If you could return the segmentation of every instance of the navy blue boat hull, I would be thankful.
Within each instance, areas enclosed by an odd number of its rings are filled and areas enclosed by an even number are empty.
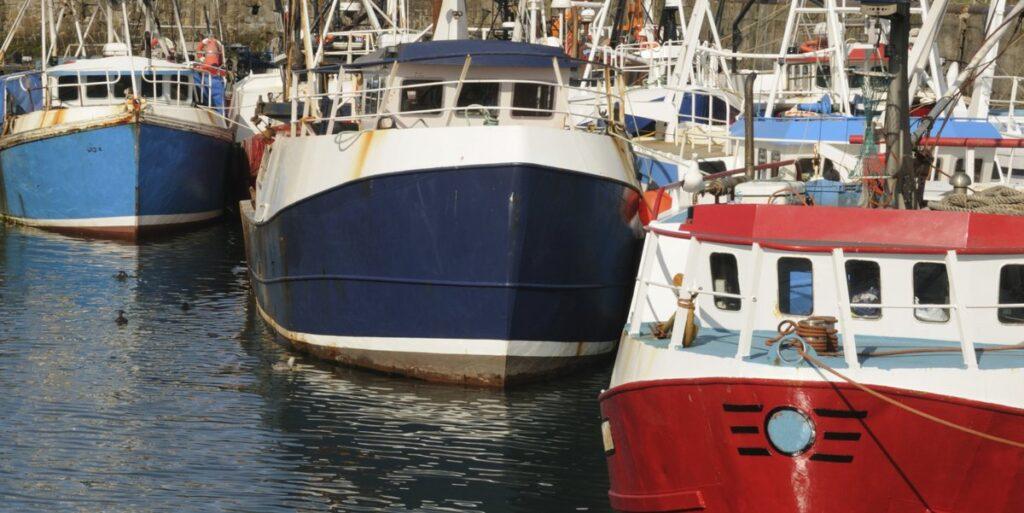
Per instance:
[[[148,230],[159,230],[206,221],[221,215],[225,204],[224,186],[231,145],[229,141],[200,133],[141,122],[127,122],[122,124],[63,133],[13,146],[0,150],[0,213],[10,220],[53,230],[103,236],[132,237]]]
[[[281,332],[333,337],[420,341],[424,346],[451,340],[528,341],[563,344],[575,348],[590,342],[609,342],[609,351],[620,336],[633,287],[641,242],[635,219],[637,192],[628,185],[599,177],[536,166],[514,165],[444,169],[386,175],[351,182],[288,206],[268,221],[257,225],[243,212],[252,281],[260,308]],[[476,378],[455,368],[449,372],[441,361],[425,366],[433,369],[398,368],[406,363],[375,365],[365,351],[354,359],[306,340],[300,345],[336,360],[438,380],[502,384],[577,363],[574,358],[554,358],[517,373],[508,369]]]

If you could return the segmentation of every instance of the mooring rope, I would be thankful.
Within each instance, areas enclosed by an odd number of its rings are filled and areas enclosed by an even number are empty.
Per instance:
[[[979,213],[1024,216],[1024,192],[1007,186],[1000,185],[979,191],[973,194],[953,193],[948,195],[940,201],[929,203],[929,207],[934,210],[961,212],[975,212]]]
[[[952,429],[988,440],[1024,450],[1024,443],[979,431],[957,423],[943,419],[922,411],[889,397],[862,384],[838,371],[807,352],[804,347],[804,343],[798,339],[789,341],[800,355],[804,359],[866,393],[876,398],[910,413]]]

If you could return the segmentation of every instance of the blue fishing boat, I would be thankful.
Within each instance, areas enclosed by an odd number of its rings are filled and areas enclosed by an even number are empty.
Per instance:
[[[639,253],[638,187],[628,142],[616,137],[605,117],[580,127],[567,105],[572,63],[559,48],[505,41],[440,40],[385,48],[338,71],[360,75],[361,90],[330,94],[330,106],[321,114],[300,113],[286,130],[279,130],[257,179],[254,199],[241,204],[251,278],[261,315],[276,331],[298,348],[328,360],[437,381],[503,386],[549,376],[607,356],[614,350],[633,286]],[[313,110],[312,102],[300,96],[297,101]]]
[[[99,236],[134,238],[147,231],[175,228],[216,218],[223,212],[225,172],[232,136],[218,110],[223,108],[223,79],[210,72],[196,70],[186,64],[122,55],[75,61],[35,72],[3,77],[3,131],[0,137],[0,213],[10,221],[53,230]]]

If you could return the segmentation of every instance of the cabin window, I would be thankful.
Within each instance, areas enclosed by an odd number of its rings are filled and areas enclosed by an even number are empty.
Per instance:
[[[999,303],[1006,305],[1017,305],[1024,304],[1024,265],[1006,265],[1001,269],[999,291]],[[1000,322],[1011,324],[1024,324],[1024,307],[998,308],[998,318]]]
[[[513,116],[534,117],[547,117],[551,116],[551,110],[553,110],[554,90],[552,86],[536,84],[520,83],[514,84],[513,99],[513,109],[531,109],[529,110],[512,110]]]
[[[443,95],[443,85],[437,83],[437,80],[405,80],[402,84],[403,86],[400,107],[400,111],[404,112],[417,111],[438,111],[423,114],[439,114],[442,107]],[[409,87],[419,85],[420,84],[436,84],[434,85],[425,85],[417,87]]]
[[[945,265],[937,263],[916,263],[913,270],[914,303],[921,305],[944,305],[949,304],[949,283]],[[914,312],[916,319],[927,322],[947,322],[950,317],[949,309],[944,307],[929,307],[927,308],[916,308]]]
[[[845,263],[846,276],[848,286],[849,300],[850,304],[881,304],[880,266],[877,262],[858,260],[850,260]],[[856,307],[851,307],[851,312],[854,317],[869,319],[879,319],[882,315],[882,308]]]
[[[777,265],[778,275],[778,303],[780,312],[784,314],[808,316],[813,312],[813,281],[812,264],[809,259],[801,258],[787,258],[779,258]]]
[[[373,114],[377,113],[380,96],[380,89],[382,84],[382,80],[380,76],[372,75],[366,79],[365,89],[369,92],[363,92],[363,98],[362,113],[367,114]]]
[[[133,90],[132,77],[129,75],[122,75],[113,85],[113,94],[115,98],[126,98],[128,92]]]
[[[458,116],[467,117],[481,117],[485,115],[489,117],[494,118],[498,116],[498,109],[484,109],[479,107],[498,107],[499,101],[500,83],[483,82],[485,83],[464,83],[461,89],[456,105],[460,109],[456,112]]]
[[[190,94],[190,88],[187,77],[180,75],[159,75],[159,80],[163,81],[167,89],[169,98],[176,101],[182,99],[188,99]]]
[[[722,253],[713,253],[710,257],[710,261],[713,291],[719,293],[740,294],[737,259],[734,254]],[[739,311],[741,307],[741,299],[737,298],[715,296],[714,300],[717,307],[722,310],[731,311]]]
[[[162,81],[167,79],[166,76],[157,76],[150,72],[142,75],[139,86],[141,90],[142,97],[147,98],[163,97],[163,85]]]
[[[92,99],[104,99],[108,98],[109,94],[106,83],[108,82],[107,77],[103,76],[86,76],[86,97]]]
[[[58,77],[58,99],[63,102],[70,102],[77,101],[79,98],[78,76],[68,75]]]

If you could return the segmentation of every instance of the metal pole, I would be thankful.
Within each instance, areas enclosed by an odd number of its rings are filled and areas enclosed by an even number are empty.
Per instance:
[[[757,74],[752,72],[745,76],[744,89],[744,101],[745,105],[744,124],[744,153],[746,174],[747,180],[754,180],[755,167],[754,158],[755,151],[754,138],[754,122],[755,116],[754,87]]]
[[[897,5],[897,12],[890,17],[889,71],[892,75],[888,93],[885,124],[886,148],[887,157],[886,166],[887,176],[895,180],[898,204],[902,208],[914,209],[918,208],[916,194],[917,189],[913,173],[913,158],[911,136],[909,122],[909,91],[908,64],[910,24],[910,2],[902,2]]]

